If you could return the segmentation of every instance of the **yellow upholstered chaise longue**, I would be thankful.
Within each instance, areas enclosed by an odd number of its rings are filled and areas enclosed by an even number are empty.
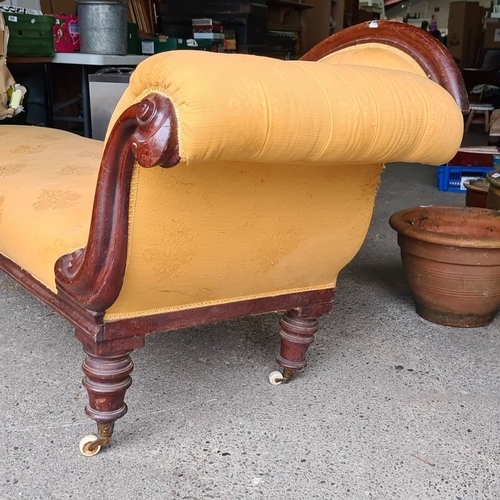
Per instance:
[[[147,334],[281,310],[281,350],[277,360],[283,371],[271,377],[273,383],[287,382],[295,371],[304,369],[307,350],[317,330],[317,319],[331,310],[338,273],[358,252],[369,226],[381,170],[385,162],[445,163],[456,153],[463,135],[462,112],[468,109],[467,95],[459,72],[445,47],[424,31],[405,24],[380,21],[360,24],[327,38],[298,61],[284,61],[258,56],[177,50],[152,56],[139,65],[114,113],[105,143],[55,129],[5,125],[0,128],[0,269],[72,323],[85,351],[83,383],[90,397],[85,412],[97,423],[98,435],[84,440],[79,448],[86,454],[94,454],[110,440],[115,421],[126,413],[125,394],[131,383],[131,351],[144,345]]]

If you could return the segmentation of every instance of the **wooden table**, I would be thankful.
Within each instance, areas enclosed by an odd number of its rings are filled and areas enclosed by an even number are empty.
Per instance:
[[[135,67],[149,56],[139,55],[111,55],[76,53],[66,53],[58,52],[52,57],[7,57],[7,64],[43,64],[45,109],[46,119],[46,126],[53,127],[54,121],[58,119],[54,114],[54,107],[52,90],[53,86],[52,75],[50,69],[50,64],[68,64],[80,66],[81,91],[82,109],[82,117],[74,120],[83,121],[83,135],[86,137],[91,137],[91,128],[90,105],[88,76],[92,68],[97,69],[98,67],[111,66],[123,67],[124,66]]]
[[[53,127],[53,114],[52,91],[52,86],[49,65],[53,59],[52,57],[21,57],[7,56],[7,66],[19,64],[39,64],[43,65],[43,83],[44,91],[45,113],[45,125],[49,127]]]

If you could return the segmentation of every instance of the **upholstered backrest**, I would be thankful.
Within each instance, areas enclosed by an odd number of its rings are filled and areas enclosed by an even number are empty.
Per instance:
[[[129,251],[124,283],[121,293],[106,315],[108,320],[137,315],[139,311],[160,312],[309,290],[335,287],[338,273],[352,258],[363,242],[371,216],[381,164],[346,164],[333,166],[329,164],[279,164],[240,162],[209,162],[205,163],[182,164],[168,170],[136,168],[133,184],[134,198],[131,203],[133,210],[129,228]]]

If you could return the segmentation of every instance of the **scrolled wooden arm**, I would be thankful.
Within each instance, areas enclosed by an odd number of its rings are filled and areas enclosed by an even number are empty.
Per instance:
[[[443,44],[430,34],[421,29],[405,23],[390,21],[368,21],[345,29],[325,39],[302,56],[301,60],[316,61],[328,55],[351,46],[369,43],[379,43],[394,47],[404,52],[413,58],[423,69],[429,78],[447,90],[455,100],[463,113],[469,112],[469,103],[467,91],[460,71],[450,53]]]
[[[135,106],[138,108],[136,118],[138,126],[131,138],[131,146],[136,160],[141,166],[149,168],[155,166],[170,167],[175,165],[180,161],[177,137],[177,123],[173,106],[170,100],[158,94],[155,94],[147,97]],[[134,109],[133,105],[129,110]]]
[[[101,162],[92,214],[89,239],[86,247],[61,257],[57,261],[55,267],[56,284],[58,291],[68,296],[87,309],[97,312],[104,312],[117,298],[122,286],[126,263],[128,235],[128,214],[132,173],[135,162],[147,168],[157,165],[164,167],[172,167],[180,161],[177,133],[177,122],[174,108],[170,100],[158,94],[150,94],[140,102],[126,109],[117,121],[107,141]]]

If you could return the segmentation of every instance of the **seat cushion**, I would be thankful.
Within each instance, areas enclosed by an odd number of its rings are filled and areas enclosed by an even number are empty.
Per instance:
[[[104,142],[84,138],[69,132],[48,128],[8,125],[1,125],[0,130],[0,140],[2,144],[2,155],[0,163],[0,252],[26,270],[50,289],[55,291],[54,265],[58,257],[87,245],[95,188]]]

